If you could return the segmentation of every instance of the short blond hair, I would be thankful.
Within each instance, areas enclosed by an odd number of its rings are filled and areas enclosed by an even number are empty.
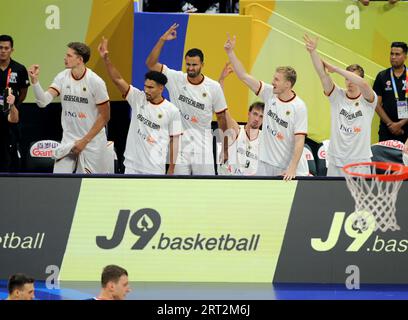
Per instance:
[[[291,87],[293,87],[295,85],[297,78],[297,74],[294,68],[293,68],[289,66],[279,66],[281,67],[277,67],[275,71],[283,74],[285,78],[285,80],[289,81],[291,83]]]

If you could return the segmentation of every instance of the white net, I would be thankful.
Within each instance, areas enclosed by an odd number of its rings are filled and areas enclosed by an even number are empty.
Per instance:
[[[358,164],[348,168],[346,172],[346,179],[347,185],[355,201],[355,220],[352,226],[364,231],[370,228],[384,232],[388,230],[396,231],[400,229],[395,216],[397,195],[402,183],[403,178],[398,177],[405,172],[402,165],[400,170],[395,171],[395,165],[389,165],[388,170],[383,167],[379,168],[373,163],[371,164]],[[380,178],[388,175],[395,175],[395,180],[387,181]],[[367,174],[372,174],[376,175],[375,177],[367,178]],[[366,175],[359,176],[358,173],[364,172]],[[357,173],[357,176],[352,174]]]

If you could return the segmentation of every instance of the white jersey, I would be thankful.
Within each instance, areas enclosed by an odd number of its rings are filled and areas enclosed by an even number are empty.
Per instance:
[[[170,136],[175,136],[180,135],[182,131],[181,126],[180,114],[177,108],[165,98],[160,104],[155,105],[147,101],[145,93],[130,85],[126,98],[132,108],[132,116],[127,138],[124,164],[126,168],[130,168],[133,171],[142,172],[148,174],[165,174],[165,168],[169,144],[170,140]]]
[[[334,85],[332,92],[328,95],[331,107],[331,132],[330,143],[328,153],[331,159],[335,161],[337,166],[342,166],[355,160],[368,159],[372,158],[371,147],[371,126],[377,102],[377,96],[374,92],[375,97],[373,102],[369,102],[361,95],[355,99],[351,99],[346,96],[346,91]]]
[[[170,100],[180,111],[183,128],[183,138],[181,144],[181,152],[189,152],[197,154],[211,154],[208,160],[212,161],[213,144],[212,143],[213,136],[211,130],[211,124],[213,113],[218,113],[227,109],[226,101],[223,92],[219,83],[205,76],[200,84],[193,84],[188,81],[187,74],[180,71],[173,70],[163,65],[163,74],[167,75],[168,81],[166,85],[170,95]]]
[[[266,163],[282,169],[287,169],[293,156],[295,141],[295,135],[300,134],[307,135],[308,124],[307,117],[307,111],[305,103],[296,95],[289,101],[281,101],[273,91],[274,87],[261,81],[259,93],[258,94],[265,103],[265,108],[261,135],[262,143],[259,154],[259,159]]]
[[[50,88],[56,91],[61,97],[62,112],[61,117],[63,132],[62,144],[69,143],[81,139],[88,133],[95,123],[99,114],[97,106],[105,103],[109,101],[109,97],[107,91],[105,82],[95,73],[90,69],[86,68],[84,75],[79,79],[75,79],[71,72],[71,69],[67,69],[59,73],[55,78]],[[100,144],[106,147],[107,143],[105,129],[104,127],[87,146],[86,148],[93,147]]]
[[[228,151],[228,165],[230,165],[233,170],[232,174],[237,175],[255,175],[257,171],[258,160],[259,146],[260,136],[261,130],[256,138],[252,140],[249,139],[245,131],[245,127],[242,125],[239,130],[239,133],[235,141],[229,146]]]

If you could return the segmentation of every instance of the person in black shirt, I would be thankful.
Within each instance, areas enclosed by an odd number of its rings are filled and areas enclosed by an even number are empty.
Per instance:
[[[16,135],[18,132],[12,123],[16,123],[19,121],[18,110],[21,104],[24,100],[26,96],[29,84],[27,69],[21,64],[11,59],[11,55],[14,50],[12,37],[8,35],[0,35],[0,102],[1,106],[0,117],[0,172],[9,172],[12,166],[13,150],[16,150],[15,145],[17,139]],[[7,101],[9,94],[9,90],[6,90],[7,87],[11,88],[11,93],[15,98],[14,105],[8,110],[4,106]]]
[[[407,44],[403,42],[393,42],[391,45],[390,59],[391,67],[378,73],[374,83],[373,89],[378,94],[378,101],[376,110],[381,120],[379,130],[379,141],[394,140],[398,140],[402,142],[406,141],[408,137],[408,112],[407,108],[408,92],[408,71],[405,63],[407,56]]]

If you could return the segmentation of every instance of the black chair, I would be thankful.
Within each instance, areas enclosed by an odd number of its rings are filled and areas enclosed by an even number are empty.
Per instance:
[[[402,152],[404,145],[402,142],[395,140],[389,140],[387,141],[383,141],[378,143],[371,146],[372,154],[373,154],[372,161],[379,162],[389,162],[403,164],[402,156]]]
[[[26,156],[26,171],[33,173],[52,173],[55,161],[52,157],[52,150],[59,146],[59,142],[52,140],[42,140],[38,141],[34,141],[30,143],[29,151]]]
[[[327,166],[326,161],[327,151],[323,143],[320,143],[320,145],[317,151],[317,156],[315,160],[316,161],[317,175],[320,176],[327,176]]]
[[[309,152],[304,153],[306,157],[309,169],[309,174],[316,176],[317,174],[317,168],[315,160],[312,149],[309,145],[305,143],[304,146]]]

